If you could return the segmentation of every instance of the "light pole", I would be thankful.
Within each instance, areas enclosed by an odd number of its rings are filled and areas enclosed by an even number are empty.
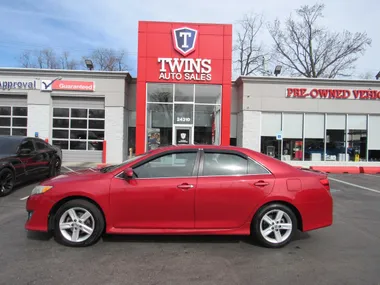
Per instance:
[[[86,66],[89,70],[93,70],[94,66],[92,60],[88,59],[85,59],[85,62]]]

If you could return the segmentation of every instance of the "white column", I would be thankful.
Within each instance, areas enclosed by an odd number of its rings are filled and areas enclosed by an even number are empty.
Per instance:
[[[49,143],[51,143],[50,135],[51,115],[50,113],[51,111],[50,105],[34,104],[28,104],[28,117],[27,136],[34,137],[36,132],[38,132],[41,139],[49,138]]]
[[[244,147],[256,151],[260,152],[260,147],[261,125],[261,112],[255,111],[249,111],[244,110],[242,113],[242,147]]]
[[[120,163],[123,161],[124,147],[123,143],[124,141],[124,129],[125,119],[124,115],[125,115],[123,107],[105,107],[105,140],[107,141],[106,154],[106,163]],[[125,138],[126,140],[127,134]]]

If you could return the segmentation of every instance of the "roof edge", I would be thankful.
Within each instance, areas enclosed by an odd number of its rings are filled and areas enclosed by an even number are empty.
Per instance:
[[[30,68],[0,67],[0,76],[4,74],[5,75],[60,75],[64,74],[81,76],[104,77],[129,78],[129,81],[132,77],[128,71],[110,71],[88,70],[77,70],[55,69],[48,69]]]
[[[294,77],[278,77],[270,76],[272,77],[264,76],[241,76],[236,79],[236,82],[242,82],[255,83],[259,82],[264,83],[291,83],[314,84],[325,84],[329,85],[346,83],[347,85],[351,84],[366,85],[375,85],[380,87],[380,80],[356,79],[341,79],[333,78],[335,79],[321,78],[316,78]]]

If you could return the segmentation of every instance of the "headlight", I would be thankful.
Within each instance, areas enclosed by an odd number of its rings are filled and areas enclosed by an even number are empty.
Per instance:
[[[41,194],[46,192],[53,188],[53,186],[47,186],[39,185],[35,187],[32,191],[31,195]]]

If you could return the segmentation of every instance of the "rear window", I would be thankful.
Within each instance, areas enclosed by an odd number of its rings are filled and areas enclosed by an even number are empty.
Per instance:
[[[5,138],[0,138],[0,154],[14,154],[17,152],[18,144],[19,146],[19,141],[11,139]]]

